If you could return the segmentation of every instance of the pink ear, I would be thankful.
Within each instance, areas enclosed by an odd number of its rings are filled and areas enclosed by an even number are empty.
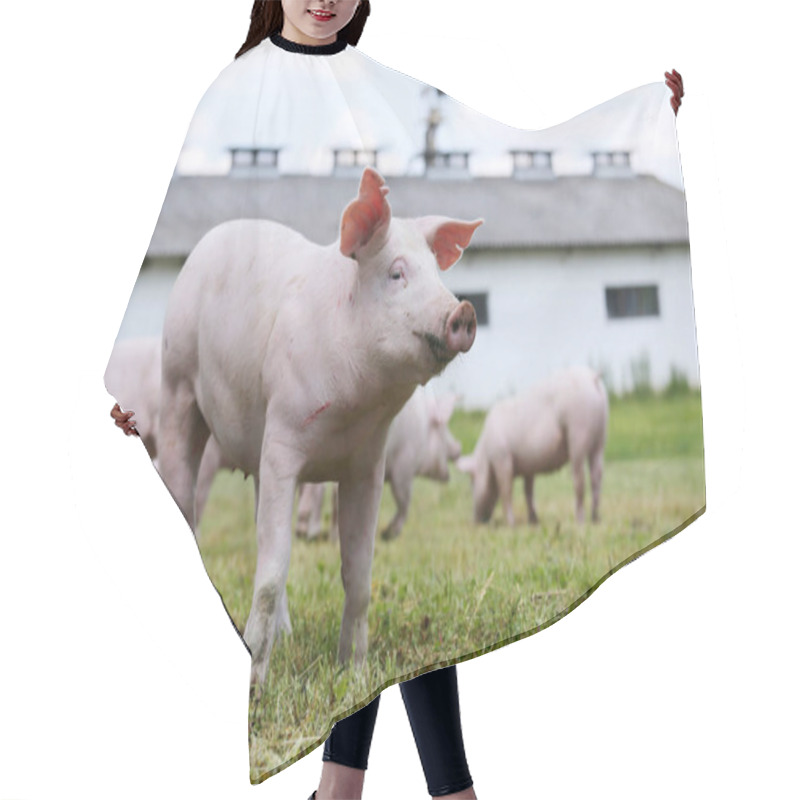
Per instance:
[[[483,223],[482,218],[470,223],[441,217],[426,217],[419,220],[426,239],[437,260],[440,270],[447,270],[459,260],[463,251],[469,244],[475,230]]]
[[[340,233],[340,250],[346,257],[352,257],[371,240],[380,231],[385,230],[391,218],[391,209],[385,197],[389,190],[380,174],[372,168],[366,167],[362,176],[358,197],[347,206],[342,217]]]

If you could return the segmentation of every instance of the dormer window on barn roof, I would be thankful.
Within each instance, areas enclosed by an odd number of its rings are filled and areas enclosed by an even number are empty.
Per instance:
[[[334,162],[333,169],[334,175],[346,177],[359,176],[367,166],[377,168],[377,149],[333,148]]]
[[[428,178],[470,178],[469,161],[470,152],[466,151],[426,151],[424,155],[425,161],[425,173]]]
[[[595,151],[591,153],[593,160],[593,175],[596,177],[607,178],[630,178],[635,176],[630,161],[630,151]]]
[[[278,164],[279,148],[255,147],[229,147],[231,155],[231,164],[229,173],[231,177],[278,177]]]
[[[513,161],[513,170],[512,175],[515,179],[524,180],[532,180],[551,179],[555,177],[552,164],[552,151],[546,150],[510,150]]]

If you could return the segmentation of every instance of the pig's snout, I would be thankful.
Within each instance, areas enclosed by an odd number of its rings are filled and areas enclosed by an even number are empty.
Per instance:
[[[469,351],[475,339],[477,320],[475,310],[472,304],[467,301],[462,301],[450,315],[447,319],[445,337],[448,348],[453,353]]]

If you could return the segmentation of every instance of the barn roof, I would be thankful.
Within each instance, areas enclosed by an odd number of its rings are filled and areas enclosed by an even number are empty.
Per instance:
[[[482,217],[486,223],[477,230],[470,249],[578,247],[689,244],[684,193],[646,174],[626,178],[601,178],[590,176],[561,176],[548,180],[521,180],[505,177],[478,177],[460,180],[404,176],[387,177],[392,213],[400,217],[434,214],[470,220]],[[147,253],[149,257],[185,257],[208,230],[226,220],[240,218],[264,218],[283,222],[319,244],[336,241],[342,209],[357,195],[359,177],[288,175],[267,178],[174,175]]]

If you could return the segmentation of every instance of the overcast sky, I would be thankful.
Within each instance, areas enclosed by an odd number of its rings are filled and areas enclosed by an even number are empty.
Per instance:
[[[673,117],[664,83],[654,83],[633,89],[558,125],[535,132],[504,125],[447,96],[441,97],[426,84],[383,66],[353,49],[332,57],[306,57],[284,52],[267,43],[227,67],[205,94],[192,121],[177,168],[182,174],[226,174],[230,165],[229,146],[280,147],[280,170],[286,172],[330,173],[332,147],[375,148],[379,150],[379,168],[387,174],[421,174],[427,117],[432,104],[439,104],[442,121],[436,132],[436,148],[471,152],[471,169],[475,175],[509,175],[511,164],[509,149],[552,149],[556,174],[588,173],[592,170],[591,150],[630,150],[635,171],[654,174],[669,183],[682,188]]]

